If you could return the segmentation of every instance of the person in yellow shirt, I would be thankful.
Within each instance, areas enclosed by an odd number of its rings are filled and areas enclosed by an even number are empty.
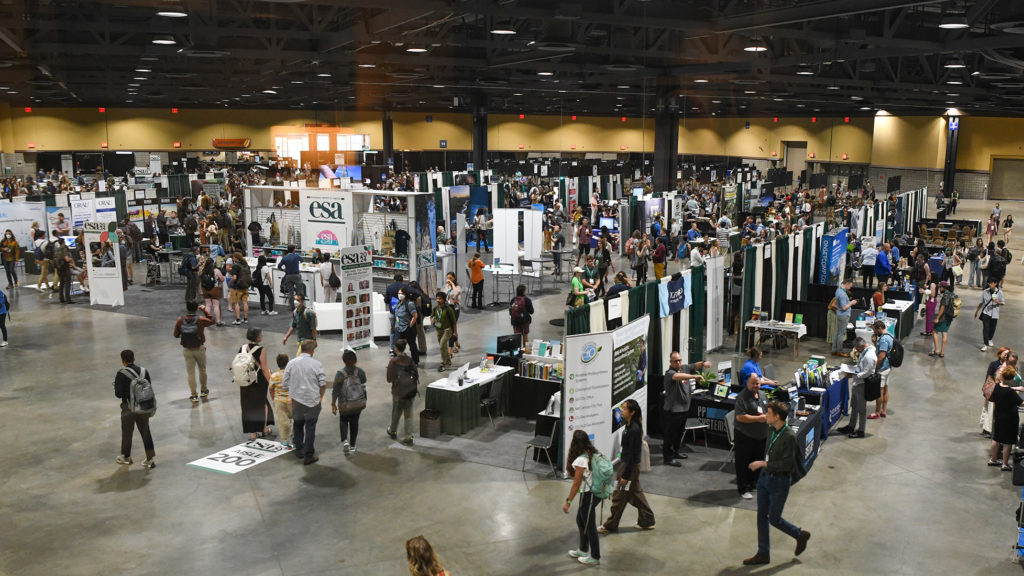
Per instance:
[[[281,387],[285,368],[289,360],[288,355],[283,353],[276,356],[276,363],[279,369],[271,374],[269,382],[269,391],[273,406],[274,416],[278,432],[278,438],[287,449],[291,450],[292,426],[292,417],[290,397],[288,390]]]

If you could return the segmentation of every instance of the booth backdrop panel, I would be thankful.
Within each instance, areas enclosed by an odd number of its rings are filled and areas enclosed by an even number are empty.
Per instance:
[[[739,334],[743,334],[743,326],[751,317],[755,303],[755,283],[754,279],[757,270],[756,251],[749,248],[743,251],[743,279],[740,310],[739,325]],[[736,346],[737,351],[742,351],[744,346],[744,337],[737,337]]]
[[[722,346],[724,342],[724,310],[726,294],[725,279],[725,256],[719,256],[706,259],[705,264],[707,288],[706,293],[707,300],[706,317],[706,350],[710,351]]]
[[[788,291],[789,253],[789,236],[783,236],[776,239],[774,250],[775,276],[773,308],[773,318],[781,321],[784,317],[782,310],[782,303]]]
[[[512,265],[518,273],[519,217],[520,209],[498,209],[494,211],[493,242],[494,259],[502,263]]]
[[[692,301],[688,311],[690,331],[689,338],[691,342],[689,358],[690,362],[703,359],[705,347],[705,318],[707,314],[707,307],[708,303],[707,296],[706,267],[702,265],[690,269],[691,275],[691,289]]]
[[[566,336],[576,335],[590,332],[590,313],[589,306],[586,305],[569,309],[566,313],[566,323],[565,330]]]

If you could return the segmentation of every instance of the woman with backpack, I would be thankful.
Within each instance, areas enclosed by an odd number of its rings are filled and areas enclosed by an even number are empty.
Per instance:
[[[273,279],[269,268],[266,256],[260,255],[257,260],[257,265],[252,274],[252,282],[258,293],[259,293],[261,314],[266,315],[278,315],[274,308]]]
[[[344,367],[336,373],[333,385],[331,406],[332,414],[339,415],[340,423],[340,436],[345,454],[356,452],[356,444],[360,414],[366,408],[367,396],[365,384],[367,379],[364,371],[356,366],[358,356],[351,350],[345,350],[342,356]]]
[[[332,286],[331,281],[332,277],[338,278],[331,260],[330,254],[323,254],[320,259],[320,276],[325,295],[325,302],[333,304],[336,300],[338,289],[340,286],[340,279],[337,280],[338,287]]]
[[[247,331],[247,343],[240,347],[238,353],[232,363],[233,380],[239,386],[243,433],[248,433],[250,441],[263,437],[270,432],[269,426],[274,424],[273,411],[267,398],[270,377],[266,350],[262,345],[262,330],[250,327]],[[255,379],[246,385],[243,374],[247,371],[254,374]]]
[[[221,315],[221,299],[223,296],[223,285],[225,278],[219,269],[215,267],[214,262],[212,258],[207,258],[201,268],[200,281],[200,285],[206,309],[210,311],[215,321],[217,326],[223,326]]]
[[[594,494],[594,469],[599,460],[603,458],[594,446],[585,431],[577,429],[573,434],[567,460],[568,464],[566,471],[573,475],[573,483],[563,507],[563,512],[568,514],[572,502],[579,493],[580,499],[576,520],[579,533],[579,548],[568,551],[569,556],[586,565],[600,565],[600,552],[599,537],[596,525],[596,508],[602,501]]]

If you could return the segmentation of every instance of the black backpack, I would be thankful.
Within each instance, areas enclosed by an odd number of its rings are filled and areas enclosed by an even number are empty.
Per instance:
[[[897,368],[902,365],[904,354],[904,348],[898,339],[889,335],[892,340],[892,348],[886,355],[891,368]]]
[[[248,290],[252,283],[252,274],[247,264],[243,262],[237,262],[232,265],[238,267],[233,288],[237,290]]]
[[[199,336],[198,316],[191,316],[191,322],[188,315],[182,319],[180,331],[180,342],[183,347],[190,348],[197,348],[203,345]]]
[[[991,256],[989,265],[987,269],[988,275],[991,277],[1001,278],[1005,275],[1006,269],[1006,261],[1002,255],[997,252]]]
[[[48,241],[43,249],[43,253],[45,258],[49,260],[54,260],[55,256],[55,243],[52,241]]]
[[[331,273],[328,279],[328,284],[332,289],[336,289],[340,288],[341,284],[341,280],[335,272],[332,265]]]
[[[201,285],[204,290],[212,290],[217,284],[215,275],[211,273],[207,274],[205,273],[201,275]]]

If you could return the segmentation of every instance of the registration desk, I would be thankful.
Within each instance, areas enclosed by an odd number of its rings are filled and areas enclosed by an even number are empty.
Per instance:
[[[502,382],[502,398],[500,402],[503,413],[514,370],[506,366],[495,366],[483,373],[478,367],[467,370],[465,384],[452,383],[446,378],[435,381],[427,386],[425,396],[425,409],[438,411],[441,416],[441,430],[442,434],[459,435],[464,434],[479,425],[481,409],[481,399],[487,397],[492,384],[500,378]]]

